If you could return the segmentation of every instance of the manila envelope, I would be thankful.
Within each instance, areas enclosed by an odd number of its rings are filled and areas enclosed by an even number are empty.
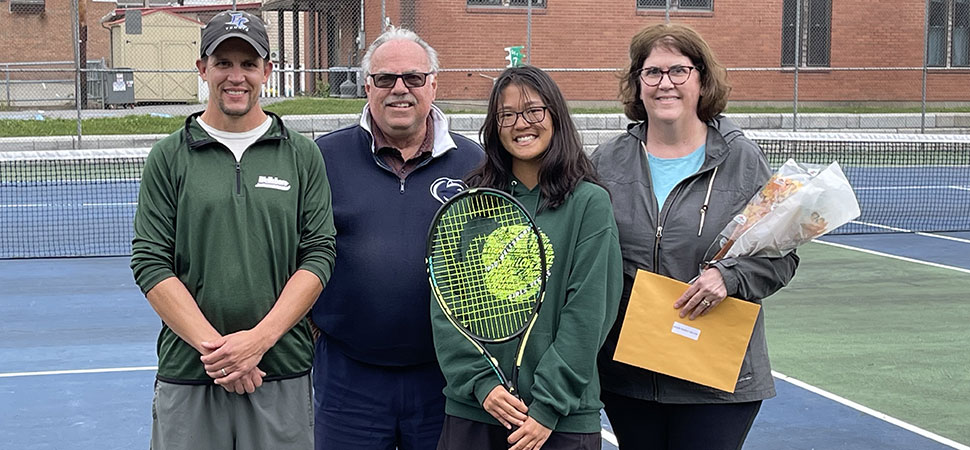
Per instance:
[[[760,305],[728,297],[706,315],[690,320],[678,317],[680,312],[671,305],[688,289],[688,284],[663,276],[640,270],[636,276],[628,307],[614,356],[614,360],[729,392],[734,392],[744,355],[760,310]]]

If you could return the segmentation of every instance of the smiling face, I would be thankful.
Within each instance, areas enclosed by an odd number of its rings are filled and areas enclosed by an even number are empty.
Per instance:
[[[686,82],[680,85],[674,85],[667,74],[663,76],[659,85],[652,87],[646,85],[640,77],[638,81],[640,85],[640,97],[650,122],[663,122],[671,124],[684,121],[699,121],[697,114],[697,107],[701,92],[700,75],[695,69],[690,75]],[[659,46],[653,49],[644,61],[642,68],[656,67],[664,71],[669,70],[671,66],[694,66],[691,60],[676,49]]]
[[[554,127],[551,112],[542,108],[547,106],[537,92],[530,87],[511,84],[502,89],[499,103],[498,116],[505,114],[514,114],[514,123],[510,126],[499,126],[499,138],[502,145],[512,157],[512,170],[514,175],[529,186],[530,180],[537,179],[541,157],[550,145],[554,131]],[[543,119],[530,124],[526,117],[533,121],[539,117]]]
[[[408,141],[424,137],[425,124],[435,98],[437,85],[436,74],[430,74],[426,79],[424,86],[408,88],[399,77],[393,86],[388,88],[381,88],[374,86],[372,77],[368,77],[365,89],[373,122],[392,142]],[[424,73],[431,72],[430,62],[424,49],[417,43],[407,40],[392,40],[378,47],[372,55],[370,74],[387,73],[391,74]]]
[[[262,84],[266,82],[272,69],[272,63],[262,59],[250,43],[238,38],[231,38],[220,44],[212,54],[203,60],[196,61],[200,75],[207,83],[209,90],[209,98],[204,120],[213,127],[229,131],[245,131],[259,125],[265,119],[265,114],[257,107]]]

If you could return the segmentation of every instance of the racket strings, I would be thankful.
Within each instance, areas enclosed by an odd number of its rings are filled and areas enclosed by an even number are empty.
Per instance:
[[[440,218],[432,239],[432,271],[443,300],[456,320],[469,331],[487,339],[502,339],[514,335],[526,324],[537,302],[542,270],[538,254],[538,237],[525,213],[515,206],[494,195],[479,195],[457,202]]]

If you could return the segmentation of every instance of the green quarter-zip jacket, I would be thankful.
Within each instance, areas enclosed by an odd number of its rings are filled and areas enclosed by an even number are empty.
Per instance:
[[[199,113],[188,117],[184,128],[156,143],[148,156],[143,173],[134,224],[131,265],[136,282],[145,294],[166,277],[177,277],[193,296],[207,320],[223,335],[255,327],[273,307],[287,281],[299,268],[313,272],[325,286],[331,274],[335,255],[335,237],[328,180],[322,158],[315,144],[304,136],[287,131],[280,118],[268,112],[273,122],[268,131],[245,151],[238,164],[230,150],[209,136],[198,123]],[[302,320],[279,339],[258,364],[269,381],[299,376],[310,371],[313,344],[307,318]],[[185,384],[205,384],[213,382],[205,373],[197,351],[163,323],[157,347],[159,361],[158,380]]]
[[[622,288],[622,259],[609,195],[606,190],[592,183],[581,182],[557,209],[540,209],[540,188],[528,189],[514,181],[511,192],[535,218],[547,244],[545,250],[549,273],[544,300],[527,343],[518,378],[519,395],[529,408],[528,414],[543,426],[558,432],[592,433],[600,431],[600,388],[596,356],[615,319]],[[445,390],[447,414],[484,423],[499,424],[481,405],[489,392],[500,383],[498,378],[476,349],[451,325],[438,305],[432,300],[432,324],[437,356],[447,383]],[[514,339],[507,343],[486,345],[500,363],[505,374],[511,374],[518,341]]]

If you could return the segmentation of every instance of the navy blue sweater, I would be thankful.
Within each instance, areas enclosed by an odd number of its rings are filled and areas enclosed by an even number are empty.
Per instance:
[[[457,134],[450,134],[457,147],[427,160],[408,175],[404,182],[373,154],[371,133],[358,125],[330,133],[315,140],[324,157],[331,186],[337,255],[332,276],[312,311],[312,319],[323,332],[328,345],[335,345],[349,357],[367,363],[385,366],[405,366],[435,361],[430,322],[431,294],[425,265],[426,239],[431,220],[444,201],[465,186],[459,181],[480,163],[484,156],[478,144]]]

